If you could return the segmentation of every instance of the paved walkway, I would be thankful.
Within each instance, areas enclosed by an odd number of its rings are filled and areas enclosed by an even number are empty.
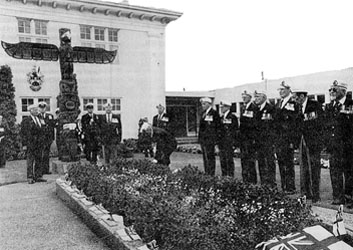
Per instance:
[[[48,179],[48,183],[36,183],[32,185],[25,183],[20,183],[3,186],[0,186],[0,195],[1,199],[0,208],[0,249],[3,250],[50,250],[59,249],[76,250],[109,250],[98,237],[73,213],[55,194],[55,179],[59,177],[56,175],[44,176]]]

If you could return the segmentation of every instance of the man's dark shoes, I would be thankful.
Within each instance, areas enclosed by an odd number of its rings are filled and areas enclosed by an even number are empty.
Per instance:
[[[47,180],[42,178],[38,178],[37,180],[36,178],[36,182],[47,182]]]
[[[29,178],[28,180],[28,184],[34,184],[35,182],[33,179]]]

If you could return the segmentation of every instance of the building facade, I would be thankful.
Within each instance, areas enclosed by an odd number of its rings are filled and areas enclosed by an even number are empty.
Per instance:
[[[71,36],[72,46],[78,46],[102,48],[109,50],[117,50],[117,56],[112,64],[94,64],[74,63],[74,72],[77,76],[79,97],[81,104],[81,114],[85,114],[84,105],[89,102],[94,103],[94,113],[104,113],[103,105],[108,102],[112,104],[114,113],[120,114],[122,122],[123,138],[137,138],[138,122],[140,117],[152,117],[155,112],[156,104],[165,103],[165,30],[168,23],[179,18],[182,13],[162,9],[150,8],[130,5],[125,1],[121,3],[112,3],[95,0],[0,0],[0,40],[10,43],[27,42],[53,44],[60,47],[59,28],[67,28],[71,30]],[[59,94],[59,82],[61,78],[59,62],[24,60],[15,59],[9,56],[1,48],[0,53],[1,65],[7,64],[11,67],[13,75],[13,82],[16,89],[15,98],[17,109],[17,122],[21,122],[22,118],[28,115],[27,106],[42,101],[48,102],[52,114],[57,107],[57,102],[56,98]],[[40,79],[34,83],[30,80],[34,73]]]

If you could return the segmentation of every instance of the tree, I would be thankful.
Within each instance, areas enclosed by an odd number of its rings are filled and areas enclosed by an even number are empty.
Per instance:
[[[14,101],[15,93],[15,88],[12,82],[13,75],[11,69],[8,65],[4,65],[0,67],[0,115],[2,115],[6,128],[7,126],[6,143],[7,144],[6,151],[7,159],[13,159],[18,157],[18,155],[21,151],[20,139],[19,134],[19,126],[16,122],[16,117],[17,113],[15,99]]]

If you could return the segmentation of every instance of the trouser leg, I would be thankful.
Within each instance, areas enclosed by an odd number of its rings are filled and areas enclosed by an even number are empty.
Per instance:
[[[311,161],[312,159],[312,186],[313,200],[320,200],[320,191],[321,173],[320,154],[320,152],[315,152],[312,156]]]
[[[214,176],[215,174],[215,153],[214,149],[215,145],[213,144],[206,144],[208,145],[203,145],[201,146],[203,155],[204,165],[205,173],[209,175]]]
[[[337,158],[340,156],[335,156],[335,155],[330,158],[330,174],[332,187],[333,193],[333,199],[343,199],[343,172],[341,164],[342,164],[341,158]]]
[[[27,176],[28,180],[29,178],[33,179],[35,178],[34,167],[35,158],[33,153],[29,151],[27,153]]]
[[[295,183],[294,160],[294,150],[290,148],[289,147],[284,147],[279,150],[278,155],[278,161],[280,172],[281,178],[281,182],[283,191],[295,191]]]
[[[252,151],[254,150],[251,150],[250,146],[244,143],[241,147],[241,159],[242,175],[243,181],[255,184],[257,183],[257,178],[256,167],[254,157],[255,152]]]
[[[50,158],[50,148],[51,144],[46,144],[43,149],[42,154],[42,170],[43,174],[45,174],[49,173],[49,168],[50,170],[49,166]]]

